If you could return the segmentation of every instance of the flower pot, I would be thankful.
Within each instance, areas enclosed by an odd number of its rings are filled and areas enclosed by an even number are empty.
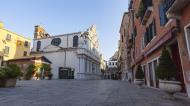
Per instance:
[[[181,83],[182,82],[177,81],[173,81],[159,80],[159,88],[164,91],[168,93],[172,98],[173,96],[176,92],[180,92],[182,90]]]
[[[144,83],[144,79],[135,79],[134,83],[140,86],[142,86]]]
[[[0,82],[0,87],[15,87],[16,85],[16,80],[18,79],[15,78],[11,78],[13,79],[1,79]]]

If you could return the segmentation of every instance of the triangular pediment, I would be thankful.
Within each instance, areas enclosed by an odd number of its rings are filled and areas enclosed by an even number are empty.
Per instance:
[[[56,51],[60,50],[61,48],[62,47],[51,45],[47,45],[49,46],[44,47],[43,51],[45,52]]]

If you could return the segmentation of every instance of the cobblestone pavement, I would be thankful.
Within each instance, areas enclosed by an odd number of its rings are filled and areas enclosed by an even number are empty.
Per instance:
[[[79,80],[81,81],[75,80],[51,80],[49,81],[45,80],[43,81],[19,81],[16,88],[0,88],[0,106],[190,106],[190,100],[184,97],[178,97],[174,100],[164,99],[165,93],[158,90],[153,89],[145,87],[141,88],[135,85],[129,83],[125,81],[98,80]]]

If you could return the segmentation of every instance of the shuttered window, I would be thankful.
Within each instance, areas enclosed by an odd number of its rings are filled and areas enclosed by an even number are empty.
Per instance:
[[[146,46],[154,37],[155,35],[156,37],[156,24],[154,19],[153,21],[146,29],[146,31],[144,35],[144,46]]]

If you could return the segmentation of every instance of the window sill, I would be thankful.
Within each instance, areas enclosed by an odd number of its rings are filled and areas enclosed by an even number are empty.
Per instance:
[[[174,19],[169,19],[165,25],[164,26],[164,27],[168,27],[169,25],[173,20]]]
[[[156,34],[152,39],[144,48],[148,47],[151,43],[152,41],[153,43],[154,39],[156,39]]]

